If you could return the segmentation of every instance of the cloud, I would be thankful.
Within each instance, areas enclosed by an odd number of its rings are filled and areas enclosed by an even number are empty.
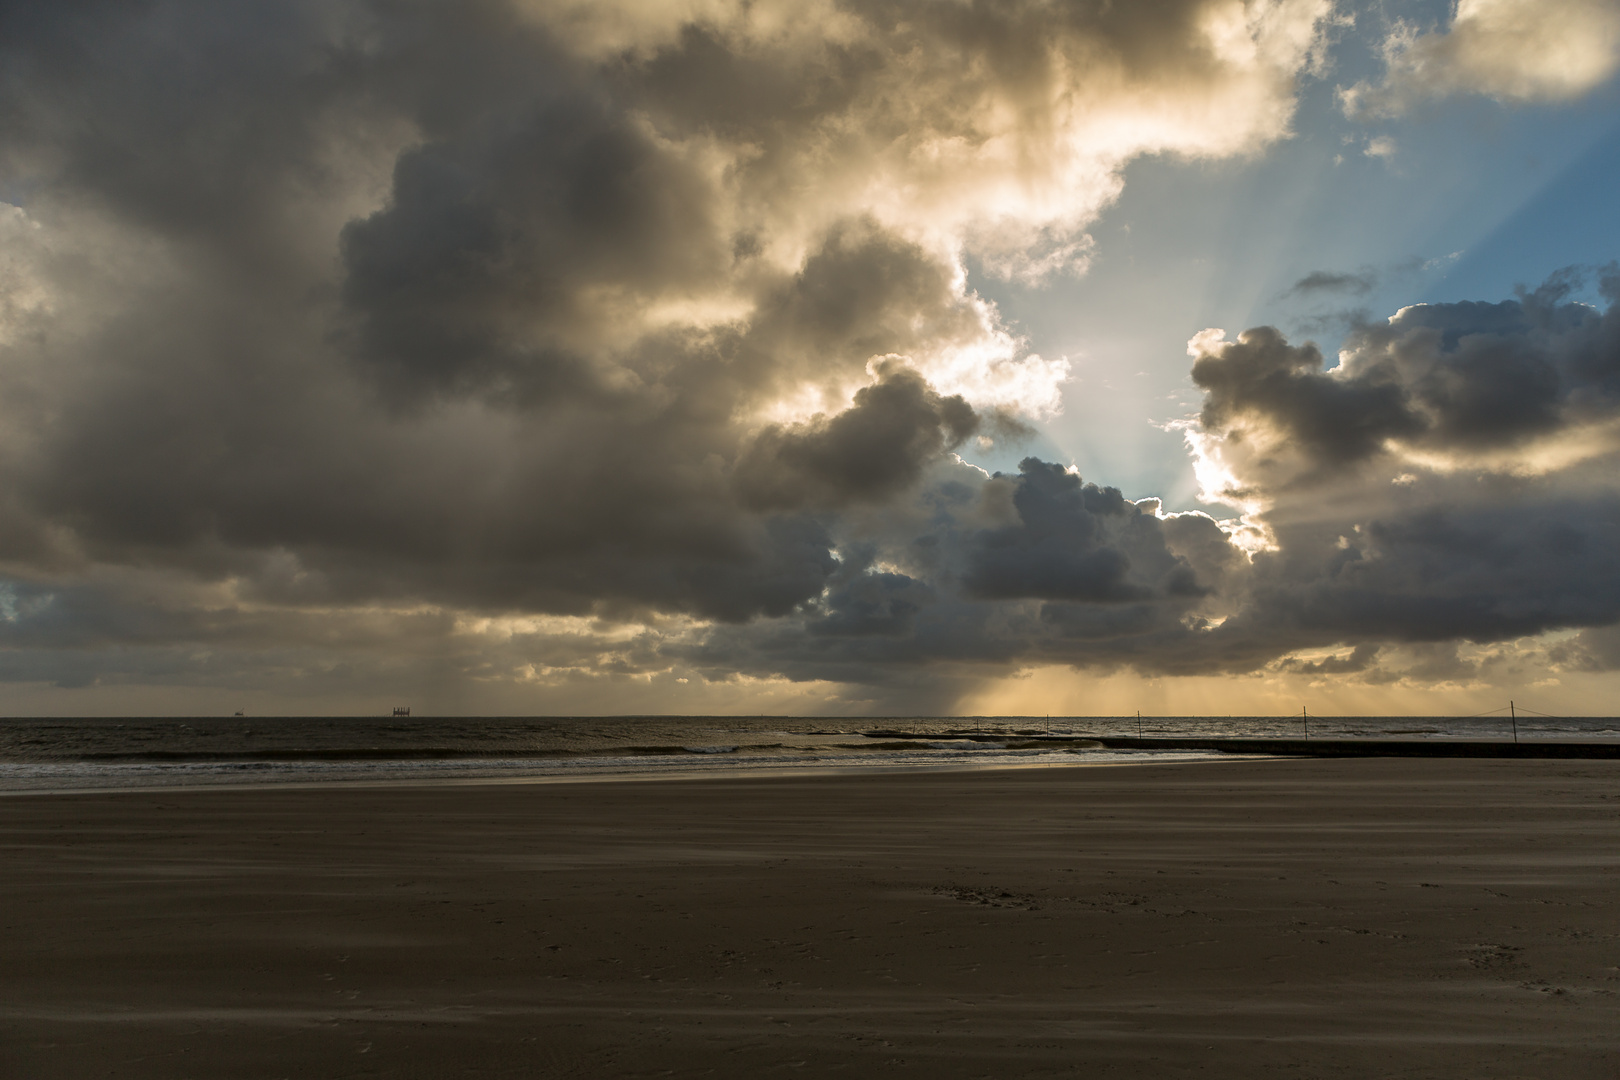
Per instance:
[[[1554,645],[1549,651],[1549,658],[1555,665],[1568,670],[1602,672],[1620,670],[1620,624],[1601,627],[1584,629],[1569,640]]]
[[[1205,433],[1217,433],[1234,452],[1255,459],[1253,473],[1269,485],[1273,474],[1286,457],[1301,473],[1351,464],[1379,452],[1388,440],[1401,434],[1416,435],[1424,424],[1395,375],[1377,364],[1360,377],[1325,373],[1322,354],[1313,343],[1291,346],[1275,328],[1261,327],[1242,332],[1235,342],[1224,341],[1217,332],[1194,338],[1188,349],[1196,356],[1191,376],[1207,395],[1199,418]]]
[[[1603,311],[1567,301],[1578,278],[1566,272],[1512,301],[1414,306],[1351,334],[1335,368],[1325,370],[1315,347],[1290,345],[1273,329],[1246,330],[1234,343],[1213,332],[1194,339],[1194,377],[1208,392],[1199,428],[1188,435],[1212,495],[1241,502],[1271,541],[1254,555],[1250,598],[1219,633],[1260,638],[1279,633],[1319,644],[1391,641],[1499,641],[1561,627],[1604,626],[1620,618],[1616,549],[1620,497],[1612,478],[1620,441],[1620,314],[1613,302]]]
[[[1310,675],[1335,675],[1364,672],[1368,670],[1380,651],[1380,645],[1364,643],[1356,646],[1348,656],[1328,656],[1316,661],[1307,661],[1295,658],[1291,658],[1280,665],[1281,669],[1289,672]]]
[[[1209,157],[1248,153],[1288,134],[1296,79],[1319,58],[1324,0],[1170,1],[1143,6],[525,3],[488,0],[451,7],[367,2],[132,6],[85,1],[10,13],[0,49],[3,190],[27,194],[7,209],[0,405],[0,560],[22,579],[138,565],[233,582],[264,603],[335,605],[394,601],[560,613],[662,611],[733,620],[787,610],[821,592],[833,561],[828,521],[798,512],[894,496],[987,415],[1007,429],[1057,408],[1067,363],[1035,356],[963,277],[968,252],[1026,278],[1080,265],[1087,225],[1118,193],[1125,164],[1147,152]]]
[[[963,581],[969,594],[984,599],[1043,599],[1108,603],[1147,599],[1157,596],[1196,596],[1200,592],[1190,565],[1170,553],[1163,540],[1158,518],[1127,501],[1117,489],[1082,483],[1080,477],[1057,465],[1026,458],[1010,498],[1020,520],[1014,525],[982,531],[976,539]]]
[[[848,517],[840,524],[839,565],[824,593],[784,617],[716,628],[687,643],[672,643],[665,653],[711,680],[739,670],[803,681],[827,681],[867,687],[891,708],[943,708],[980,681],[1020,664],[1042,662],[1111,667],[1139,664],[1157,670],[1187,662],[1196,634],[1187,617],[1209,599],[1202,573],[1213,583],[1234,581],[1230,563],[1242,560],[1209,517],[1193,514],[1161,517],[1155,500],[1133,505],[1113,489],[1089,485],[1062,466],[1026,458],[1017,475],[990,475],[958,462],[941,461],[903,498],[891,502],[882,513]]]
[[[1406,23],[1398,21],[1382,45],[1386,70],[1380,83],[1360,83],[1339,92],[1347,115],[1382,118],[1399,115],[1425,101],[1460,94],[1479,94],[1505,102],[1550,102],[1577,99],[1610,79],[1620,67],[1620,6],[1612,0],[1458,0],[1449,27],[1425,33]]]
[[[0,41],[1,189],[21,200],[0,215],[0,679],[86,685],[100,679],[211,686],[383,687],[418,667],[467,683],[575,692],[598,681],[687,678],[693,686],[842,686],[852,701],[946,708],[980,680],[1038,663],[1171,674],[1260,671],[1300,650],[1471,640],[1614,623],[1615,284],[1605,311],[1570,303],[1571,277],[1503,303],[1417,306],[1353,333],[1338,366],[1270,328],[1196,338],[1193,374],[1207,398],[1189,436],[1210,496],[1244,508],[1245,520],[1177,513],[1032,457],[1014,474],[986,474],[953,454],[975,433],[1012,434],[1058,407],[1068,364],[1038,356],[967,283],[967,261],[1027,282],[1084,268],[1090,225],[1120,192],[1127,163],[1145,153],[1210,158],[1250,154],[1289,134],[1298,80],[1320,69],[1325,1],[1168,0],[1152,4],[698,3],[236,3],[208,6],[65,3],[10,13]],[[1359,276],[1320,273],[1295,285],[1300,295],[1366,291]]]
[[[857,391],[853,406],[831,418],[819,417],[792,427],[772,425],[762,430],[736,464],[735,480],[746,504],[759,509],[795,508],[809,504],[835,507],[853,501],[882,501],[916,482],[926,466],[948,449],[958,446],[978,429],[979,419],[961,396],[940,397],[916,372],[886,364],[880,366],[880,381]]]
[[[1558,470],[1613,449],[1613,413],[1620,391],[1614,381],[1620,330],[1612,304],[1606,312],[1566,301],[1577,281],[1567,271],[1513,302],[1411,305],[1382,323],[1362,324],[1346,340],[1337,366],[1328,371],[1314,344],[1291,345],[1273,328],[1256,328],[1229,342],[1218,332],[1206,332],[1192,340],[1193,376],[1207,394],[1201,418],[1204,434],[1219,433],[1221,467],[1272,489],[1375,458],[1444,470],[1479,468],[1525,475]]]
[[[1393,159],[1397,152],[1398,148],[1394,139],[1388,136],[1378,136],[1368,139],[1363,151],[1365,156],[1386,160]]]
[[[752,561],[711,563],[707,579],[676,561],[610,549],[569,567],[590,584],[595,616],[474,615],[450,606],[335,599],[290,552],[240,576],[200,580],[194,567],[97,570],[92,585],[21,580],[0,596],[7,678],[53,679],[64,686],[159,676],[200,685],[257,685],[270,664],[295,672],[312,693],[332,683],[315,673],[324,647],[340,647],[357,680],[382,686],[399,676],[391,656],[437,656],[459,676],[570,694],[598,679],[681,677],[716,694],[739,679],[844,689],[847,708],[944,710],[983,680],[1020,667],[1052,664],[1168,675],[1262,672],[1421,686],[1479,679],[1485,660],[1460,643],[1512,642],[1559,629],[1583,629],[1546,653],[1562,671],[1608,670],[1620,607],[1620,492],[1613,483],[1620,343],[1613,300],[1603,311],[1568,302],[1580,279],[1568,272],[1512,301],[1411,307],[1351,338],[1336,367],[1270,329],[1195,338],[1195,376],[1208,395],[1191,446],[1249,506],[1247,521],[1164,513],[1156,499],[1133,502],[1056,464],[1028,458],[1016,475],[986,475],[943,450],[972,426],[965,403],[953,405],[905,365],[883,365],[847,409],[805,423],[761,428],[752,447],[775,501]],[[708,606],[674,619],[646,606],[647,577],[619,587],[640,607],[604,606],[608,576],[660,568]],[[469,579],[452,574],[440,588],[464,607]],[[901,472],[862,472],[862,459],[907,465]],[[505,587],[522,586],[522,563],[504,563]],[[99,660],[113,644],[127,651],[111,666]],[[871,450],[868,435],[899,448]],[[1599,287],[1616,292],[1612,270]]]
[[[1311,272],[1298,280],[1285,292],[1283,296],[1309,296],[1339,294],[1363,296],[1371,292],[1377,283],[1377,275],[1368,269],[1354,273],[1319,270]]]
[[[1434,258],[1413,256],[1377,267],[1363,267],[1355,271],[1321,269],[1312,271],[1295,281],[1279,298],[1309,301],[1328,301],[1351,297],[1367,297],[1377,290],[1391,288],[1397,282],[1410,282],[1421,275],[1448,266],[1461,256],[1461,251]],[[1337,313],[1341,321],[1352,312]],[[1366,317],[1349,320],[1354,323],[1367,321]]]

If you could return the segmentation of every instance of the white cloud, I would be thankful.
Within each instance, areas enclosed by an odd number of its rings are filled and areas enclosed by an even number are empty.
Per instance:
[[[1368,140],[1363,152],[1367,156],[1387,160],[1393,158],[1397,150],[1397,146],[1393,138],[1386,136],[1380,136]]]
[[[1620,67],[1620,3],[1615,0],[1458,0],[1451,24],[1447,29],[1423,34],[1407,23],[1398,23],[1383,44],[1386,73],[1381,83],[1359,83],[1340,92],[1345,111],[1352,116],[1397,116],[1422,101],[1460,94],[1479,94],[1507,102],[1550,102],[1577,99],[1611,78]]]

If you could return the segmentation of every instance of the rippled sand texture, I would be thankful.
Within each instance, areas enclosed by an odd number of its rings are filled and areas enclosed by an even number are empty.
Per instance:
[[[0,1075],[52,1077],[471,1077],[633,1076],[1616,1077],[1620,1064],[1620,763],[1378,759],[623,783],[157,792],[1,798]]]

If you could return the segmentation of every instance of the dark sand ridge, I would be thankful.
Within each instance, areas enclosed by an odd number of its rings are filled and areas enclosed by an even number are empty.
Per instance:
[[[1620,762],[1358,759],[623,783],[171,791],[1,798],[0,1077],[425,1077],[673,1076],[1604,1077],[1620,1072]]]

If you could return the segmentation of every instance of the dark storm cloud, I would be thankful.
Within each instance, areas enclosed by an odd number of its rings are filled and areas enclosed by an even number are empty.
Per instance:
[[[980,532],[964,581],[970,594],[986,599],[1042,599],[1106,602],[1141,600],[1160,595],[1195,596],[1200,592],[1192,568],[1165,548],[1159,519],[1128,502],[1117,489],[1087,484],[1065,468],[1030,458],[1021,463],[1019,480],[1011,497],[1019,518],[1019,524]]]
[[[0,160],[22,191],[70,190],[76,198],[93,198],[134,223],[213,247],[265,258],[274,253],[277,209],[293,185],[322,186],[320,144],[333,109],[353,100],[352,57],[340,47],[322,56],[314,51],[328,44],[320,6],[296,3],[277,5],[228,1],[216,4],[86,2],[57,4],[7,3],[0,11],[0,109],[6,132]],[[339,3],[330,9],[337,18],[352,8]]]
[[[895,96],[894,11],[841,45],[814,40],[759,53],[720,23],[594,58],[547,21],[504,4],[13,5],[4,12],[5,189],[33,192],[13,241],[50,233],[31,268],[48,298],[20,315],[5,378],[9,426],[0,556],[62,568],[133,563],[239,580],[245,594],[267,602],[337,604],[395,600],[556,612],[670,610],[728,619],[782,613],[821,592],[833,561],[828,523],[773,510],[893,497],[977,423],[963,397],[899,375],[859,389],[873,356],[928,358],[943,349],[1004,345],[986,308],[960,289],[952,263],[858,203],[797,206],[866,166],[866,149],[827,142],[849,119],[905,125],[945,123],[954,107],[921,91]],[[1015,62],[1051,49],[1043,8],[980,17],[1007,26],[982,90],[1034,86]],[[857,406],[819,421],[763,427],[752,417],[807,383],[834,395],[858,389]],[[1110,17],[1069,27],[1145,62],[1142,21]],[[912,20],[921,39],[981,50],[973,33]],[[983,406],[1001,431],[1019,425],[992,389]],[[804,245],[797,258],[769,257],[772,245]],[[659,307],[700,312],[648,322]],[[1196,4],[1169,22],[1186,34]],[[941,77],[958,62],[930,56]]]
[[[1245,417],[1256,416],[1285,433],[1322,463],[1335,464],[1355,461],[1375,453],[1391,436],[1418,433],[1423,421],[1410,410],[1405,389],[1380,369],[1354,381],[1325,374],[1322,354],[1313,343],[1291,346],[1275,328],[1262,327],[1246,331],[1218,353],[1200,356],[1192,368],[1192,379],[1207,393],[1200,420],[1207,431],[1229,430]]]
[[[712,678],[738,669],[771,673],[802,681],[827,680],[865,685],[891,708],[943,706],[971,684],[1012,664],[1063,663],[1110,668],[1134,666],[1157,671],[1209,669],[1225,662],[1198,654],[1207,637],[1191,615],[1210,593],[1193,567],[1207,567],[1213,580],[1236,581],[1231,563],[1242,560],[1211,520],[1200,515],[1157,517],[1153,501],[1137,507],[1114,490],[1091,485],[1061,466],[1027,458],[1018,475],[989,477],[963,464],[938,464],[887,519],[840,547],[840,565],[823,594],[801,606],[791,617],[713,631],[697,646],[671,645],[665,654]],[[936,681],[918,683],[924,670]],[[858,522],[845,529],[860,534]]]
[[[291,551],[299,564],[296,587],[273,576],[256,583],[260,595],[323,602],[415,594],[433,600],[584,610],[598,603],[647,603],[730,618],[785,610],[821,588],[830,546],[819,524],[740,513],[722,467],[703,466],[704,455],[733,453],[736,436],[722,420],[739,402],[737,387],[759,382],[736,343],[658,338],[642,344],[643,367],[680,368],[659,386],[604,359],[577,295],[594,288],[634,289],[705,273],[704,245],[715,246],[683,167],[595,97],[535,32],[494,6],[386,22],[373,42],[350,41],[312,9],[203,25],[192,52],[166,63],[189,26],[169,9],[131,9],[106,28],[128,32],[109,80],[79,70],[113,47],[82,19],[39,28],[67,75],[14,89],[13,106],[31,121],[11,144],[29,168],[50,169],[60,199],[94,196],[132,227],[185,235],[197,258],[160,265],[153,288],[125,287],[89,340],[40,346],[35,379],[62,395],[60,417],[19,470],[16,489],[31,496],[7,517],[19,555],[54,521],[71,525],[80,554],[254,576],[262,547]],[[342,309],[334,322],[298,282],[299,256],[299,221],[275,221],[301,196],[318,195],[328,117],[357,109],[394,114],[434,137],[399,154],[387,206],[342,228]],[[446,414],[442,401],[471,393],[543,411],[536,426]],[[51,90],[101,92],[118,123],[61,133],[71,118]],[[416,426],[374,412],[344,379],[349,360],[390,399],[428,412]],[[170,73],[150,91],[175,97],[132,105],[142,64]],[[234,142],[211,134],[228,122],[263,133]],[[51,388],[50,366],[96,377]],[[235,228],[213,221],[215,207],[231,207]],[[67,283],[88,295],[97,281]],[[281,108],[276,124],[255,118]]]
[[[1341,364],[1329,372],[1314,344],[1290,345],[1275,328],[1246,330],[1237,341],[1199,350],[1192,377],[1208,393],[1200,419],[1208,432],[1231,432],[1251,423],[1278,433],[1325,467],[1348,465],[1382,452],[1391,440],[1443,452],[1512,447],[1608,414],[1620,400],[1620,315],[1612,304],[1603,312],[1566,300],[1577,280],[1566,272],[1517,300],[1493,304],[1468,302],[1407,307],[1384,324],[1364,324],[1345,342]],[[1603,276],[1607,290],[1613,270]]]
[[[764,294],[741,347],[746,356],[785,386],[801,380],[821,381],[863,372],[872,358],[911,353],[923,342],[968,343],[982,331],[978,313],[953,292],[952,271],[917,245],[887,232],[869,218],[837,222],[807,256],[802,267],[791,278],[773,283]]]
[[[381,686],[430,660],[459,679],[569,685],[609,676],[819,680],[943,709],[978,680],[1038,662],[1171,673],[1257,670],[1298,648],[1345,644],[1375,667],[1381,642],[1440,643],[1612,624],[1620,601],[1609,426],[1620,403],[1615,274],[1605,312],[1573,304],[1567,277],[1506,303],[1420,306],[1353,334],[1340,368],[1265,327],[1200,354],[1193,376],[1208,394],[1195,441],[1240,489],[1249,523],[1173,514],[1039,459],[992,477],[953,456],[976,433],[1011,438],[1057,404],[1066,366],[1038,358],[964,282],[963,254],[1026,281],[1073,266],[1088,222],[1117,194],[1123,164],[1144,152],[1214,157],[1252,150],[1286,133],[1298,74],[1312,63],[1324,4],[1290,0],[1240,30],[1213,23],[1208,4],[827,4],[767,26],[754,7],[718,5],[702,19],[597,4],[239,3],[18,4],[0,7],[0,189],[22,201],[0,209],[0,573],[0,679],[84,685],[99,677],[208,685]],[[1364,293],[1362,277],[1319,273],[1297,284],[1299,294]]]
[[[975,433],[979,419],[961,396],[940,397],[916,372],[890,366],[880,372],[880,381],[857,392],[852,406],[839,414],[790,427],[770,425],[758,435],[736,465],[736,482],[746,504],[761,509],[780,509],[814,505],[835,507],[851,502],[885,500],[915,483],[925,466]]]
[[[1565,271],[1513,301],[1415,306],[1351,335],[1337,368],[1325,372],[1313,346],[1291,346],[1269,327],[1248,331],[1232,344],[1199,339],[1194,376],[1208,391],[1198,450],[1229,476],[1227,491],[1254,506],[1273,543],[1255,555],[1247,577],[1247,597],[1216,634],[1278,652],[1288,639],[1303,645],[1509,640],[1560,628],[1607,626],[1620,617],[1620,497],[1613,482],[1620,403],[1620,314],[1613,301],[1613,269],[1599,274],[1609,304],[1603,311],[1567,301],[1581,275]]]
[[[1578,671],[1603,672],[1620,670],[1620,626],[1612,625],[1607,627],[1585,629],[1570,639],[1552,646],[1548,651],[1549,659],[1566,668]]]
[[[591,316],[580,308],[579,293],[606,285],[638,294],[713,277],[731,260],[707,215],[708,188],[692,169],[662,152],[624,116],[585,94],[537,95],[530,91],[499,121],[485,115],[473,128],[403,153],[395,167],[389,207],[346,226],[340,239],[346,269],[342,296],[357,320],[357,354],[392,394],[409,398],[448,392],[483,391],[535,402],[607,392],[598,374],[571,344]]]
[[[1502,641],[1562,627],[1605,625],[1620,617],[1620,502],[1613,497],[1554,502],[1523,490],[1499,505],[1472,505],[1456,492],[1439,492],[1440,505],[1390,506],[1359,521],[1334,522],[1352,538],[1344,545],[1329,540],[1321,526],[1286,526],[1277,530],[1282,552],[1259,557],[1255,570],[1256,586],[1247,609],[1221,629],[1230,634],[1314,643],[1384,641],[1434,642],[1447,640]]]

